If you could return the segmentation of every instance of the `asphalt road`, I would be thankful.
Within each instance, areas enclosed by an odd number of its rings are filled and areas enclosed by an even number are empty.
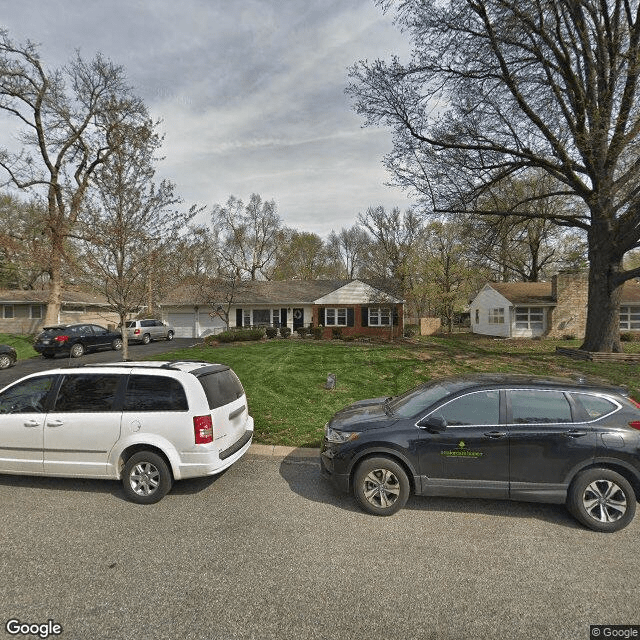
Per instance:
[[[122,360],[122,351],[105,350],[85,354],[81,358],[73,359],[66,356],[57,356],[53,359],[47,359],[41,356],[18,361],[15,366],[5,370],[0,370],[0,388],[28,374],[55,368],[102,362],[118,362]],[[129,344],[129,360],[141,360],[148,356],[168,352],[176,349],[188,347],[200,341],[196,339],[177,338],[172,341],[154,341],[147,345],[137,344]]]
[[[640,624],[639,555],[640,516],[626,530],[612,535],[596,534],[577,525],[561,506],[474,500],[411,498],[406,509],[387,519],[359,512],[350,498],[335,494],[320,474],[316,461],[278,460],[249,454],[217,478],[182,481],[157,505],[139,506],[125,501],[118,482],[0,477],[1,530],[0,620],[5,638],[7,621],[61,624],[63,639],[121,640],[360,639],[472,640],[476,638],[588,640],[590,623]]]

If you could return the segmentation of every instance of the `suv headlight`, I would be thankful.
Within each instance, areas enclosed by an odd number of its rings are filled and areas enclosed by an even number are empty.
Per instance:
[[[325,436],[328,441],[334,443],[342,443],[355,440],[359,437],[360,433],[361,432],[353,431],[350,432],[337,430],[332,428],[327,424],[325,427]]]

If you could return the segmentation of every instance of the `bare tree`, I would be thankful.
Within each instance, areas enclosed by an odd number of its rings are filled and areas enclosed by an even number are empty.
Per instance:
[[[45,68],[34,43],[16,44],[9,37],[4,29],[0,33],[0,110],[14,118],[21,131],[22,150],[14,153],[6,149],[0,150],[0,166],[16,188],[41,191],[47,203],[44,227],[49,250],[47,270],[51,279],[46,322],[55,322],[59,313],[67,239],[74,231],[92,175],[123,142],[122,129],[142,125],[148,118],[144,105],[131,91],[125,80],[123,69],[99,55],[88,63],[78,55],[66,67],[50,71]]]
[[[246,277],[255,281],[259,276],[266,277],[272,267],[276,252],[278,235],[281,229],[281,220],[277,213],[275,201],[263,201],[260,195],[252,194],[247,204],[234,196],[230,196],[225,206],[215,205],[212,214],[213,229],[217,239],[217,251],[220,263],[234,270],[237,280]]]
[[[364,264],[367,251],[371,242],[370,237],[360,226],[355,225],[349,228],[343,228],[337,233],[332,229],[327,241],[327,249],[333,264],[333,276],[337,278],[344,278],[353,279],[358,275]]]
[[[581,229],[587,236],[590,270],[586,334],[582,349],[597,351],[619,351],[619,306],[622,283],[640,274],[640,269],[624,269],[623,257],[640,244],[640,163],[637,158],[640,129],[638,82],[640,67],[640,6],[638,0],[548,0],[542,3],[537,0],[383,0],[382,6],[397,8],[396,21],[412,38],[413,52],[409,63],[360,62],[352,69],[349,93],[368,124],[386,124],[394,130],[394,150],[386,160],[398,183],[421,194],[436,211],[505,215],[504,211],[489,212],[478,207],[478,199],[495,184],[510,176],[524,176],[533,169],[545,172],[553,178],[542,198],[574,198],[576,207],[545,213],[535,210],[528,217],[543,217],[561,225]]]
[[[172,208],[181,202],[174,192],[174,185],[168,181],[154,182],[154,155],[162,141],[154,132],[155,125],[149,120],[145,126],[127,130],[125,140],[94,173],[92,182],[95,189],[95,197],[85,209],[81,219],[84,235],[82,258],[86,268],[82,280],[106,297],[112,309],[118,313],[123,331],[123,359],[128,358],[128,345],[125,328],[127,318],[142,307],[147,296],[148,275],[160,255],[174,244],[181,230],[185,228],[197,211],[193,206],[186,214]]]
[[[320,279],[326,275],[328,262],[328,254],[325,244],[320,236],[314,233],[297,230],[285,227],[281,231],[279,235],[273,268],[269,274],[270,279],[279,280],[299,279],[306,280]]]

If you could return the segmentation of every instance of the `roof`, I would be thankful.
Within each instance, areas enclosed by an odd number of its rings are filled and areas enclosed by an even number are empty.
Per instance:
[[[512,303],[517,304],[528,304],[555,305],[557,301],[552,294],[552,283],[548,282],[520,282],[502,283],[492,282],[487,284]],[[640,283],[636,280],[630,280],[623,284],[621,303],[623,305],[640,305]]]
[[[290,306],[296,304],[312,304],[319,299],[324,297],[353,282],[362,282],[391,296],[395,297],[393,291],[393,284],[387,283],[382,284],[355,280],[290,280],[288,281],[244,281],[238,284],[233,296],[233,304],[269,305],[278,304]],[[202,300],[201,289],[194,285],[177,288],[166,297],[161,306],[193,305]],[[222,283],[223,289],[226,283]]]
[[[0,289],[0,304],[47,304],[49,293],[48,289],[32,290]],[[62,304],[86,304],[103,305],[107,304],[106,298],[91,292],[87,292],[68,290],[61,292],[61,300]]]

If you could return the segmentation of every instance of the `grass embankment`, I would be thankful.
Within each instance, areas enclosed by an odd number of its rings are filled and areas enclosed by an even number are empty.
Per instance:
[[[478,372],[504,372],[569,376],[583,375],[598,378],[628,387],[633,397],[640,400],[640,365],[623,363],[596,363],[572,360],[555,354],[556,346],[579,347],[579,341],[527,340],[499,340],[467,334],[455,334],[449,337],[428,337],[411,343],[401,342],[393,344],[363,344],[291,339],[213,347],[200,346],[170,353],[172,359],[196,359],[227,364],[235,370],[244,385],[256,427],[255,442],[293,446],[319,446],[325,422],[340,408],[359,399],[397,394],[424,381],[438,377]],[[337,389],[329,391],[324,388],[329,372],[337,375]],[[640,352],[640,342],[624,343],[625,351]],[[165,355],[153,359],[167,359]]]
[[[17,353],[18,359],[19,360],[37,356],[38,354],[33,348],[34,335],[28,335],[0,334],[0,344],[6,344],[15,348]]]

